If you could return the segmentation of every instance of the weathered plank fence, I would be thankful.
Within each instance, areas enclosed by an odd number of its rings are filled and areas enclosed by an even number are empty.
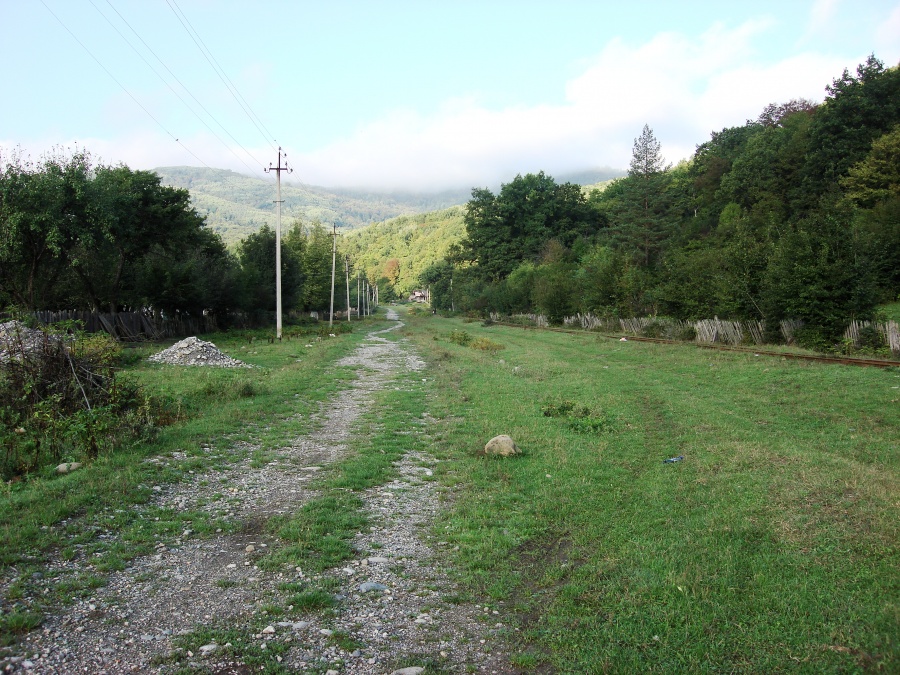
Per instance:
[[[38,311],[33,314],[38,321],[45,324],[50,324],[68,321],[80,321],[85,331],[90,333],[105,332],[119,340],[127,341],[158,340],[166,338],[187,336],[216,331],[218,327],[215,317],[211,315],[198,317],[181,315],[169,316],[155,316],[149,312],[131,312],[105,313],[77,310],[64,310],[60,311]],[[0,321],[4,316],[0,314]]]

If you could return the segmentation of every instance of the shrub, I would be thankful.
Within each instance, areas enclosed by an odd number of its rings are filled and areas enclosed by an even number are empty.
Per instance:
[[[79,460],[90,459],[112,446],[118,434],[138,431],[150,425],[150,403],[137,386],[117,375],[114,366],[119,356],[120,347],[111,339],[103,334],[70,336],[64,333],[29,331],[20,325],[7,330],[2,342],[3,356],[0,360],[0,445],[6,450],[0,458],[0,472],[4,479],[33,471],[64,459]]]
[[[564,418],[567,422],[569,427],[580,433],[599,433],[610,429],[610,421],[604,413],[587,406],[579,404],[570,400],[565,400],[558,403],[553,402],[547,403],[540,409],[545,417]]]
[[[803,348],[822,353],[827,353],[835,350],[835,342],[830,337],[827,331],[822,327],[810,325],[805,325],[796,330],[794,334],[794,339],[797,345]]]
[[[697,336],[697,332],[694,326],[688,325],[679,330],[677,333],[676,339],[683,341],[694,341]]]
[[[452,330],[448,337],[449,341],[462,346],[467,346],[472,342],[473,338],[468,332],[464,331]]]
[[[471,341],[470,345],[472,348],[484,351],[495,352],[506,348],[505,346],[487,338],[479,337]]]
[[[666,334],[666,326],[661,322],[657,321],[653,321],[646,326],[641,332],[642,337],[655,338],[664,338]]]

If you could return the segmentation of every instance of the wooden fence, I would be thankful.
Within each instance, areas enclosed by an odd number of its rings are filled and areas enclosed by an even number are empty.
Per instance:
[[[80,321],[86,333],[105,332],[119,340],[127,341],[158,340],[166,338],[187,336],[216,331],[218,326],[214,315],[196,317],[179,315],[171,316],[155,316],[148,312],[120,312],[115,314],[76,310],[64,310],[62,311],[39,311],[34,313],[35,318],[42,323],[49,324],[67,321]]]
[[[597,317],[590,314],[577,314],[563,319],[566,326],[579,326],[587,330],[620,331],[626,334],[674,339],[693,339],[696,343],[737,345],[744,344],[765,345],[765,323],[761,321],[726,321],[718,318],[690,321],[656,317],[634,317],[621,319]],[[852,321],[843,337],[856,348],[863,346],[867,330],[871,341],[873,333],[881,338],[878,344],[887,345],[894,354],[900,354],[900,332],[897,322],[876,323],[865,321]],[[803,326],[803,322],[796,320],[782,320],[779,325],[781,337],[786,344],[793,344],[796,331]]]
[[[844,338],[858,348],[863,345],[863,337],[867,331],[875,333],[894,354],[900,354],[900,328],[896,321],[879,322],[861,321],[853,320],[844,333]]]

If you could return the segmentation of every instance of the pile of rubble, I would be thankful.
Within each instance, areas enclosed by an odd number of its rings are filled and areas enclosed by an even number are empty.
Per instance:
[[[28,328],[23,322],[13,320],[0,324],[0,362],[5,362],[15,359],[20,360],[25,354],[32,354],[42,351],[47,344],[48,340],[58,340],[58,338],[50,336],[41,330]]]
[[[252,367],[241,361],[234,359],[220,351],[213,343],[200,340],[196,337],[188,337],[176,343],[167,349],[148,358],[152,362],[186,366],[209,366],[231,368],[247,368]]]

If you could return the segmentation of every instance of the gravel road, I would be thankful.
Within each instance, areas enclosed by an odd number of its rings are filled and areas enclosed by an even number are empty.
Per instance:
[[[432,477],[436,459],[411,449],[398,464],[399,478],[362,494],[373,528],[358,534],[353,544],[358,557],[312,581],[302,570],[265,571],[254,564],[267,549],[279,545],[262,527],[272,515],[294,512],[315,493],[308,485],[317,472],[344,456],[357,419],[374,404],[374,394],[388,386],[403,386],[403,375],[425,368],[408,343],[384,336],[402,325],[394,312],[388,315],[395,323],[386,330],[374,332],[341,364],[358,368],[353,384],[321,407],[310,424],[311,431],[287,447],[271,449],[272,461],[253,469],[249,456],[214,474],[197,473],[191,481],[159,487],[156,506],[204,510],[238,524],[237,533],[198,540],[188,528],[173,546],[160,545],[154,554],[133,560],[125,570],[116,573],[91,597],[62,609],[21,641],[17,656],[0,662],[0,668],[10,672],[55,673],[167,673],[182,669],[221,674],[259,672],[236,655],[230,644],[207,643],[191,651],[178,646],[179,637],[202,628],[233,628],[261,654],[272,653],[270,665],[292,672],[388,674],[406,666],[404,673],[415,673],[422,664],[444,672],[512,673],[504,636],[510,632],[503,605],[461,603],[446,568],[445,544],[429,537],[430,525],[442,504]],[[306,614],[289,609],[284,614],[268,616],[265,608],[284,595],[285,582],[327,582],[339,603],[335,611]],[[212,493],[221,490],[221,478],[228,478],[229,500],[211,501]],[[61,560],[53,564],[61,571],[73,564]]]

